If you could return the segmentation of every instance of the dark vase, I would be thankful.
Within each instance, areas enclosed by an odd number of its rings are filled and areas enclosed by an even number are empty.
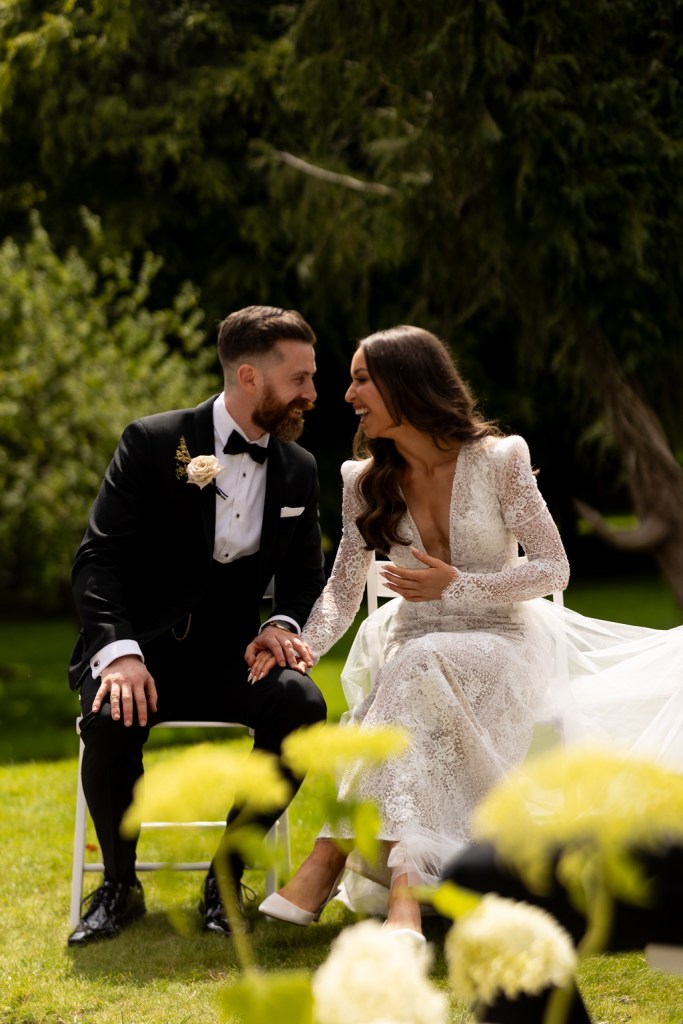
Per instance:
[[[543,1024],[548,1001],[554,989],[552,985],[536,995],[523,994],[514,1000],[501,996],[490,1005],[478,1004],[473,1010],[476,1022],[490,1024]],[[577,989],[573,986],[572,995],[564,1024],[591,1024],[591,1018]]]
[[[513,1000],[500,995],[491,1005],[478,1004],[475,1008],[474,1013],[475,1021],[489,1024],[542,1024],[547,1002],[553,989],[549,988],[536,995],[521,994]]]

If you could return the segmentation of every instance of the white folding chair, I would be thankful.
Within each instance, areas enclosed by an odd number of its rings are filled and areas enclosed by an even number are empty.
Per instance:
[[[373,559],[369,567],[366,582],[366,597],[368,612],[368,616],[378,609],[378,598],[395,598],[397,595],[388,588],[382,575],[381,570],[393,565],[392,561]]]
[[[79,750],[70,909],[70,925],[74,929],[80,920],[84,873],[103,872],[103,863],[85,861],[86,846],[87,808],[81,780],[81,769],[84,747],[80,738]],[[284,870],[288,875],[291,870],[291,859],[288,808],[268,832],[266,842],[281,849]],[[208,871],[210,861],[173,862],[137,860],[135,872],[145,872],[166,869],[190,871]],[[224,819],[219,821],[168,822],[158,821],[142,823],[142,829],[148,830],[168,828],[226,828]],[[176,729],[195,728],[245,728],[238,723],[206,721],[168,721],[157,723],[153,728],[172,728]],[[278,887],[278,869],[274,866],[269,866],[266,871],[266,895],[272,894]]]

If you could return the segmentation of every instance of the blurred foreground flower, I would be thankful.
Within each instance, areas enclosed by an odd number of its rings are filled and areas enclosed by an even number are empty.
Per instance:
[[[489,894],[482,899],[478,907],[469,913],[451,928],[447,936],[445,949],[449,970],[449,981],[456,997],[470,1004],[478,1003],[493,1004],[499,994],[513,1000],[521,994],[536,995],[550,987],[564,987],[573,980],[577,959],[570,936],[551,915],[537,907]]]
[[[244,1024],[272,1024],[279,1021],[289,1024],[312,1024],[312,999],[310,974],[302,971],[280,972],[266,972],[250,969],[220,993],[219,999],[226,1023],[240,1020]]]
[[[405,730],[391,727],[370,729],[352,725],[341,726],[325,723],[320,723],[291,734],[283,742],[283,759],[296,775],[302,776],[310,772],[323,781],[319,796],[320,807],[329,823],[342,828],[337,835],[353,835],[356,850],[370,864],[375,864],[379,851],[377,836],[382,823],[375,804],[357,799],[350,786],[350,795],[343,800],[339,799],[336,781],[347,771],[363,774],[368,766],[381,763],[404,752],[409,744],[409,736]]]
[[[413,942],[395,935],[373,920],[367,920],[343,930],[333,943],[328,958],[313,975],[314,1016],[315,1024],[445,1024],[447,1012],[447,996],[436,989],[427,976],[432,956],[426,947],[417,948]]]
[[[179,822],[225,818],[228,809],[233,802],[255,811],[268,811],[284,804],[289,794],[289,786],[280,774],[275,756],[262,751],[250,751],[232,746],[203,743],[188,749],[149,769],[136,786],[134,800],[123,819],[122,833],[127,836],[135,836],[143,820],[159,820]]]
[[[353,725],[341,726],[325,723],[319,723],[291,734],[282,742],[283,758],[295,774],[303,776],[307,771],[333,776],[349,764],[361,760],[368,763],[380,763],[392,757],[401,755],[407,748],[410,739],[404,729],[389,727],[385,728],[369,729]]]
[[[577,876],[590,858],[600,857],[600,870],[610,892],[632,902],[644,902],[646,893],[634,854],[639,850],[656,850],[673,842],[683,843],[683,776],[651,763],[612,752],[581,748],[554,751],[530,760],[498,784],[477,808],[472,826],[476,838],[492,840],[502,858],[515,866],[532,890],[543,891],[560,850],[560,873]]]

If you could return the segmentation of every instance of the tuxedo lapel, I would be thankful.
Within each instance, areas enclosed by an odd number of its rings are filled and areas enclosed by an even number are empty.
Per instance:
[[[198,406],[195,411],[196,451],[191,450],[191,455],[213,455],[215,451],[213,413],[214,397]],[[209,552],[213,556],[215,528],[216,500],[216,493],[213,487],[207,486],[201,490],[200,499],[202,521],[206,542]]]
[[[281,445],[271,437],[269,442],[267,466],[266,489],[259,555],[259,564],[261,568],[272,564],[272,554],[276,543],[280,512],[283,503],[284,475],[283,455]]]

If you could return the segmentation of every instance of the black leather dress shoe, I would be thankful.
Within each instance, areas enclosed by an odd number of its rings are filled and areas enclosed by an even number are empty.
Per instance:
[[[204,885],[203,897],[199,905],[199,910],[204,919],[203,926],[204,930],[218,933],[228,936],[232,934],[233,930],[224,910],[220,895],[217,881],[214,876],[207,876]],[[237,882],[233,889],[238,921],[237,927],[240,934],[250,931],[250,924],[244,909],[241,884]]]
[[[139,882],[132,886],[125,883],[117,883],[105,880],[102,885],[86,898],[84,902],[89,902],[89,907],[68,939],[68,946],[83,946],[93,942],[114,937],[131,922],[144,914],[146,909],[142,887]]]

